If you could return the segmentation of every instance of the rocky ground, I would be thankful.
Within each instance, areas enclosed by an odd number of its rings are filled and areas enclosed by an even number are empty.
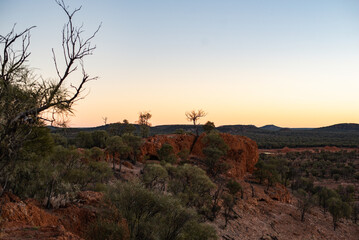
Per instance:
[[[224,223],[224,217],[218,218],[215,222],[219,235],[223,239],[227,240],[248,239],[265,239],[272,240],[276,239],[280,240],[293,239],[320,239],[343,240],[358,239],[359,233],[359,225],[355,224],[351,221],[345,220],[340,221],[339,226],[334,232],[333,227],[332,218],[328,212],[324,215],[322,209],[315,207],[310,210],[305,216],[304,222],[300,222],[300,214],[297,208],[297,200],[282,186],[278,185],[266,191],[266,187],[256,184],[252,184],[245,182],[241,182],[245,190],[244,199],[239,201],[235,209],[235,218],[229,222],[227,228],[223,229]],[[255,196],[252,198],[252,191],[250,185],[254,187]]]

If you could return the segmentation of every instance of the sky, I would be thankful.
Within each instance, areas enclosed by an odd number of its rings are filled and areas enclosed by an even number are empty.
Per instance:
[[[74,127],[96,126],[104,124],[103,118],[107,117],[107,123],[116,122],[127,119],[131,122],[137,121],[139,112],[148,111],[152,114],[151,124],[155,125],[170,124],[191,124],[186,120],[185,111],[201,109],[208,113],[200,122],[213,121],[216,126],[234,124],[252,124],[258,126],[273,124],[283,127],[313,127],[326,126],[338,123],[359,123],[359,0],[303,0],[299,1],[277,0],[254,0],[250,1],[232,0],[116,0],[67,0],[70,9],[82,6],[74,21],[79,25],[84,24],[84,37],[89,36],[102,23],[101,29],[92,43],[97,46],[94,54],[84,59],[85,69],[92,76],[99,76],[98,80],[89,82],[86,87],[85,98],[74,105],[74,116],[70,117],[69,126]],[[61,30],[67,19],[63,11],[52,0],[0,0],[0,35],[8,34],[15,22],[19,32],[32,25],[37,27],[31,31],[31,54],[28,64],[36,74],[47,79],[57,79],[51,53],[52,47],[61,60]],[[67,83],[78,81],[80,75],[76,74]]]

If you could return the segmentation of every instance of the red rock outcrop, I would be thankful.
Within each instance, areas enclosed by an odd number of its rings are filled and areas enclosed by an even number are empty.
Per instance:
[[[88,191],[84,192],[80,192],[78,196],[78,203],[68,205],[67,207],[49,211],[42,209],[36,201],[31,199],[22,202],[18,197],[10,193],[5,193],[0,199],[0,240],[11,239],[35,239],[68,240],[70,239],[77,240],[83,239],[88,226],[96,217],[96,207],[102,207],[97,205],[101,200],[104,194]]]
[[[152,157],[157,157],[157,150],[161,148],[163,144],[167,143],[171,145],[173,148],[175,155],[179,152],[184,149],[190,149],[192,144],[195,139],[195,136],[191,135],[183,134],[172,134],[168,135],[158,135],[147,138],[145,142],[141,147],[141,153],[140,160],[144,162],[145,156]]]
[[[246,172],[253,172],[254,166],[258,160],[258,148],[256,142],[246,137],[242,136],[220,133],[221,136],[225,142],[229,147],[225,160],[231,166],[227,173],[228,177],[238,178],[242,178]],[[147,138],[141,149],[141,158],[143,162],[146,156],[152,158],[152,159],[157,157],[157,150],[160,149],[163,144],[168,143],[173,147],[175,155],[184,149],[190,149],[195,140],[195,136],[183,134],[172,134],[170,135],[160,135]],[[193,146],[191,154],[200,158],[204,157],[202,151],[204,147],[203,139],[206,134],[201,134]]]
[[[0,224],[1,228],[8,228],[14,226],[26,225],[42,227],[43,226],[55,226],[59,225],[58,219],[47,212],[41,209],[35,205],[30,201],[22,201],[17,197],[10,193],[6,193],[1,199],[0,211],[2,220]]]

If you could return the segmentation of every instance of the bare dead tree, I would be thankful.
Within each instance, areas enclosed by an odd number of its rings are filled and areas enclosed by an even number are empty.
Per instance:
[[[71,111],[73,103],[83,98],[79,95],[83,92],[84,86],[87,82],[98,78],[96,77],[90,77],[85,71],[83,63],[83,59],[87,56],[92,54],[96,47],[91,45],[91,41],[99,31],[101,24],[91,36],[86,39],[82,39],[83,30],[83,26],[77,27],[73,25],[73,18],[76,12],[81,11],[81,6],[71,12],[65,4],[63,0],[62,1],[56,0],[57,4],[62,8],[68,17],[68,21],[65,25],[62,32],[62,46],[65,68],[61,71],[58,66],[57,59],[53,48],[52,50],[54,63],[58,78],[58,82],[42,83],[46,88],[42,95],[41,101],[39,105],[18,114],[12,121],[17,121],[26,117],[27,116],[37,116],[42,112],[52,108],[61,112],[66,111]],[[71,84],[72,92],[64,88],[64,82],[70,75],[78,69],[78,64],[80,64],[82,69],[82,78],[80,82],[77,86]]]
[[[81,10],[81,7],[70,10],[63,0],[56,0],[57,5],[63,10],[67,18],[67,21],[62,30],[62,47],[64,67],[60,69],[54,49],[52,49],[53,59],[57,75],[57,80],[45,80],[41,78],[35,78],[26,64],[30,55],[28,48],[30,44],[30,32],[35,26],[30,27],[19,33],[15,33],[15,25],[9,33],[4,35],[0,35],[0,145],[0,176],[5,168],[15,159],[18,151],[31,133],[33,127],[41,125],[46,121],[54,122],[59,114],[64,114],[71,113],[73,104],[77,101],[83,98],[82,94],[85,86],[88,82],[98,77],[90,77],[85,71],[83,62],[86,57],[93,54],[96,47],[90,43],[98,32],[101,26],[101,24],[89,37],[83,38],[84,32],[82,24],[80,27],[75,26],[73,20],[76,13]],[[71,87],[66,87],[66,81],[77,70],[80,65],[82,76],[78,83],[67,83]],[[15,48],[20,43],[20,49]]]
[[[151,124],[149,121],[153,115],[146,111],[139,113],[139,120],[136,122],[139,124],[140,128],[141,136],[144,137],[148,137],[149,135],[150,128]]]
[[[198,138],[199,132],[198,128],[198,124],[197,124],[199,119],[206,116],[208,114],[203,111],[201,109],[197,111],[193,110],[189,112],[186,112],[185,114],[187,118],[187,120],[193,122],[194,128],[195,126],[196,135]]]
[[[103,121],[104,121],[104,125],[107,125],[107,122],[108,118],[106,117],[102,117]]]

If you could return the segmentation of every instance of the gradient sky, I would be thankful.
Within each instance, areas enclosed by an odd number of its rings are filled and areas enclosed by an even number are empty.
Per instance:
[[[359,123],[359,0],[303,0],[299,1],[277,0],[253,0],[249,1],[231,0],[165,0],[116,0],[67,0],[71,8],[83,6],[74,21],[80,24],[84,22],[85,34],[91,34],[102,21],[102,28],[93,42],[97,47],[93,55],[85,59],[85,67],[92,76],[100,76],[97,81],[90,82],[87,86],[88,96],[75,105],[75,116],[70,118],[70,126],[94,126],[103,124],[102,117],[107,117],[109,122],[121,121],[125,118],[134,123],[140,111],[150,111],[153,116],[151,120],[153,125],[186,123],[185,112],[194,109],[202,109],[209,113],[201,122],[213,121],[217,126],[227,124],[252,124],[257,125],[274,124],[284,127],[316,127],[345,122]],[[7,34],[15,22],[18,32],[32,25],[38,26],[31,33],[31,55],[29,65],[45,78],[56,78],[51,52],[51,47],[60,54],[61,48],[61,31],[66,18],[61,9],[52,0],[0,0],[0,34]]]

